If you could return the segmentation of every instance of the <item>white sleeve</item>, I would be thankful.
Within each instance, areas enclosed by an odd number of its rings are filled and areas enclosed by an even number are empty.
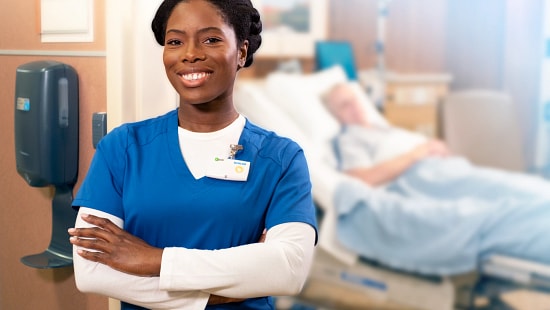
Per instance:
[[[268,230],[265,243],[256,243],[225,249],[211,251],[180,248],[165,248],[162,257],[160,280],[160,288],[169,291],[181,291],[196,289],[222,296],[238,298],[248,298],[275,295],[293,295],[300,292],[306,280],[313,258],[315,238],[315,229],[307,223],[292,222],[278,225]]]
[[[127,274],[113,269],[106,265],[86,260],[76,253],[76,246],[73,246],[73,260],[76,285],[79,290],[86,293],[94,293],[107,296],[133,304],[153,309],[204,309],[208,301],[210,294],[200,291],[195,288],[183,291],[167,291],[159,288],[159,277],[143,277]],[[107,218],[121,228],[123,225],[123,220],[113,215],[89,208],[81,207],[78,214],[75,227],[79,228],[84,227],[91,227],[92,225],[81,219],[81,214],[85,213]]]

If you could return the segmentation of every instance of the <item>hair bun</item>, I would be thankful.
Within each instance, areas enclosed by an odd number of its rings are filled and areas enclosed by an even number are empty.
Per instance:
[[[255,9],[253,9],[253,11],[251,14],[251,23],[250,34],[253,35],[259,35],[262,31],[262,23],[261,21],[259,12]]]

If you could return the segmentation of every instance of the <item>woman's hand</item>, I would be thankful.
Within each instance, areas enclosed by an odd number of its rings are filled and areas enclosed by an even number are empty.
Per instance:
[[[163,250],[151,246],[141,239],[134,236],[123,230],[107,219],[90,215],[82,215],[82,219],[97,227],[89,228],[70,228],[68,231],[70,235],[70,242],[74,245],[78,247],[77,253],[85,259],[107,265],[114,269],[127,273],[140,276],[159,276]]]
[[[211,294],[207,303],[207,305],[214,305],[232,303],[238,302],[242,302],[246,299],[233,298],[225,297]]]

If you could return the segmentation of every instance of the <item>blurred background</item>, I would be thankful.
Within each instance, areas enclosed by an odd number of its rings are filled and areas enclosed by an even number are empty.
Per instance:
[[[345,42],[350,48],[353,69],[379,108],[393,124],[440,138],[445,126],[441,120],[440,103],[447,94],[464,90],[489,90],[507,94],[513,103],[514,129],[512,135],[518,135],[518,148],[508,151],[518,153],[509,168],[548,176],[550,169],[550,1],[546,0],[311,0],[253,0],[261,12],[265,24],[264,43],[252,66],[239,73],[239,79],[263,79],[272,72],[282,70],[307,74],[317,71],[315,43],[322,41]],[[50,237],[52,188],[29,188],[15,170],[13,106],[16,68],[21,64],[36,60],[57,60],[71,65],[78,71],[80,82],[80,127],[79,184],[86,173],[93,154],[91,121],[93,112],[108,112],[109,129],[122,123],[160,114],[176,106],[176,96],[165,79],[161,58],[162,49],[154,42],[150,28],[150,21],[160,1],[144,0],[21,0],[17,1],[1,0],[0,22],[0,140],[3,145],[0,154],[0,309],[107,309],[109,302],[105,297],[82,294],[76,290],[71,268],[36,270],[25,266],[19,260],[22,256],[43,250]],[[509,124],[502,122],[496,131],[507,130]],[[498,110],[491,110],[484,116],[490,119]]]

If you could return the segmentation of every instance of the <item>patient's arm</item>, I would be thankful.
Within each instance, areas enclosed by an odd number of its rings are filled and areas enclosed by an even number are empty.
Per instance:
[[[402,155],[375,165],[370,167],[361,167],[349,169],[344,171],[346,174],[359,179],[371,186],[378,186],[390,182],[399,176],[413,164],[418,160],[409,153],[407,153]]]
[[[435,156],[444,157],[450,155],[450,152],[445,144],[438,140],[431,140],[420,145],[408,152],[389,160],[380,163],[370,167],[362,167],[349,169],[343,172],[349,175],[358,178],[372,186],[378,186],[389,182],[400,176],[404,172],[415,163],[420,160],[429,156]]]

